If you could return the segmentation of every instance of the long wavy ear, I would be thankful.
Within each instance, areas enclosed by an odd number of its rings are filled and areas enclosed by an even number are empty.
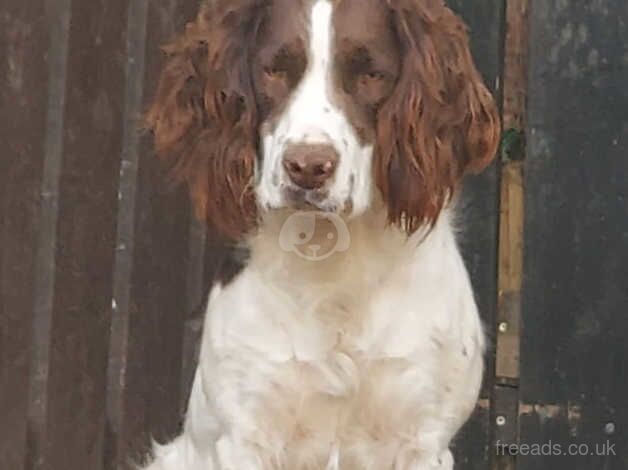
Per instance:
[[[452,196],[460,179],[466,171],[480,171],[490,163],[496,153],[500,131],[499,116],[494,102],[472,60],[465,25],[441,0],[388,0],[404,57],[401,76],[393,94],[379,112],[375,170],[377,184],[388,207],[389,221],[412,233],[424,224],[433,224]]]
[[[254,42],[249,39],[256,32],[257,10],[262,0],[218,0],[202,7],[195,22],[190,23],[180,37],[163,49],[167,55],[167,61],[162,71],[155,97],[146,117],[147,126],[154,132],[156,154],[168,161],[173,179],[188,183],[192,201],[198,216],[205,219],[230,238],[239,238],[254,227],[256,220],[256,206],[252,187],[257,145],[257,118],[249,68],[247,47]]]

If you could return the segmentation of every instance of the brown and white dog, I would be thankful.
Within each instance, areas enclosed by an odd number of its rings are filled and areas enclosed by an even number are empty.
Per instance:
[[[484,338],[469,279],[455,240],[452,217],[456,188],[466,171],[483,169],[494,157],[500,132],[496,107],[472,61],[464,24],[441,0],[205,0],[197,19],[167,50],[169,57],[147,120],[155,136],[157,153],[171,162],[174,176],[188,184],[197,213],[220,231],[251,249],[247,267],[228,285],[215,287],[210,296],[200,357],[183,434],[173,442],[157,449],[149,470],[452,469],[450,441],[474,408],[482,378]]]

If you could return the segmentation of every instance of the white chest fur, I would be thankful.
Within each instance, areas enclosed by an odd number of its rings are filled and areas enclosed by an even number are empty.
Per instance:
[[[211,448],[217,440],[218,461],[229,461],[250,462],[250,468],[321,469],[326,465],[343,469],[384,468],[419,468],[416,463],[426,459],[448,465],[448,443],[473,408],[481,380],[483,344],[482,331],[467,276],[446,215],[427,237],[406,240],[391,233],[380,239],[366,239],[371,230],[358,224],[351,227],[351,248],[334,264],[318,265],[313,261],[291,259],[277,250],[275,238],[265,235],[253,242],[254,252],[251,264],[230,286],[213,294],[207,316],[197,383],[194,388],[203,390],[192,394],[187,426],[201,447]],[[297,269],[289,263],[308,263]]]

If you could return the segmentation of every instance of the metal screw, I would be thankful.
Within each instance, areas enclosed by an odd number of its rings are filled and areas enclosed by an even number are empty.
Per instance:
[[[604,429],[606,434],[609,435],[611,435],[615,433],[616,429],[615,423],[611,422],[610,422],[606,424]]]
[[[504,426],[506,423],[506,417],[501,415],[496,418],[496,424],[499,426]]]
[[[501,322],[498,327],[500,332],[502,333],[506,333],[508,329],[508,324],[505,322]]]

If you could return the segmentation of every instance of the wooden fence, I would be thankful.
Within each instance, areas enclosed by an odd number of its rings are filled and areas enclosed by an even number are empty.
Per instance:
[[[221,241],[192,219],[184,191],[166,187],[161,168],[150,152],[150,139],[137,132],[137,120],[154,88],[161,57],[158,47],[194,16],[198,0],[1,0],[0,15],[0,470],[119,470],[144,453],[151,436],[161,441],[178,431],[194,365],[204,295],[213,280],[236,269]],[[462,244],[492,345],[483,392],[476,413],[455,443],[459,469],[628,470],[628,27],[627,0],[516,0],[449,0],[470,25],[474,54],[484,77],[501,103],[506,130],[500,161],[467,183]],[[550,443],[556,455],[536,455],[532,448]]]

